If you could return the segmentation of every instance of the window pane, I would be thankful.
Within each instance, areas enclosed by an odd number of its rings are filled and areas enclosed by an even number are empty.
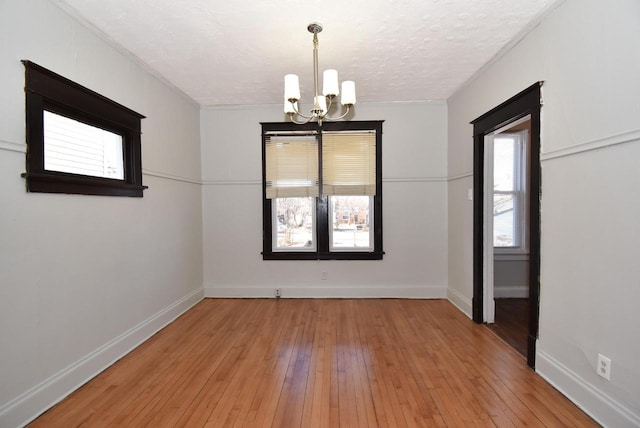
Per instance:
[[[274,206],[274,221],[273,230],[277,230],[277,238],[274,243],[274,250],[288,250],[295,249],[300,252],[305,250],[314,251],[316,249],[314,233],[315,227],[315,198],[311,197],[294,197],[290,198],[281,198],[271,199]]]
[[[512,247],[518,245],[516,232],[517,228],[515,222],[514,210],[515,200],[513,194],[494,194],[494,205],[493,209],[494,217],[494,247]]]
[[[124,179],[122,136],[48,111],[44,111],[44,166],[45,170],[71,173],[105,178]]]
[[[494,189],[502,191],[511,191],[515,190],[515,147],[516,139],[507,137],[496,137],[494,140]]]
[[[372,247],[372,217],[370,209],[371,201],[372,197],[366,196],[331,196],[330,199],[332,226],[331,237],[331,250],[347,250],[351,251],[358,250],[369,251]]]

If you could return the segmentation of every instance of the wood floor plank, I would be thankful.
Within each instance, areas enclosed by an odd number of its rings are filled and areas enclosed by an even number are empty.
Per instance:
[[[591,419],[527,367],[523,357],[484,327],[473,323],[448,302],[442,300],[348,299],[286,300],[264,299],[206,299],[34,421],[31,427],[431,427],[513,427],[598,426]]]

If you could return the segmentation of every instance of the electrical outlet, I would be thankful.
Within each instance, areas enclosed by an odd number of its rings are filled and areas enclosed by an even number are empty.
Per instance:
[[[280,298],[281,296],[281,290],[280,288],[276,288],[275,291],[275,296],[276,298]]]
[[[597,374],[606,379],[606,380],[610,380],[611,370],[611,359],[601,354],[598,354],[597,369]]]
[[[322,271],[321,274],[321,278],[322,280],[326,280],[328,279],[328,275],[327,271]]]

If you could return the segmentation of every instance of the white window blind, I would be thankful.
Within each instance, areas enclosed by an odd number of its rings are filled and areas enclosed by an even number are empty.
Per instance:
[[[376,195],[376,131],[361,131],[343,132],[322,132],[322,193],[326,195]]]
[[[276,135],[267,137],[265,144],[265,163],[266,169],[265,173],[266,195],[267,199],[295,197],[316,197],[319,193],[318,146],[316,135]]]
[[[124,180],[124,174],[122,136],[48,111],[44,111],[44,170],[72,173],[98,177]]]

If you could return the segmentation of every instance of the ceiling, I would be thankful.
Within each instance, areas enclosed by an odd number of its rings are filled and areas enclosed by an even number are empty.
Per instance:
[[[325,29],[319,34],[319,69],[336,68],[341,80],[355,80],[358,102],[446,100],[505,46],[516,41],[538,21],[558,0],[275,0],[268,1],[248,0],[55,0],[58,4],[114,41],[201,105],[256,105],[281,103],[283,99],[283,76],[288,73],[299,74],[303,103],[311,98],[313,90],[312,36],[305,27],[312,22],[320,22]]]

